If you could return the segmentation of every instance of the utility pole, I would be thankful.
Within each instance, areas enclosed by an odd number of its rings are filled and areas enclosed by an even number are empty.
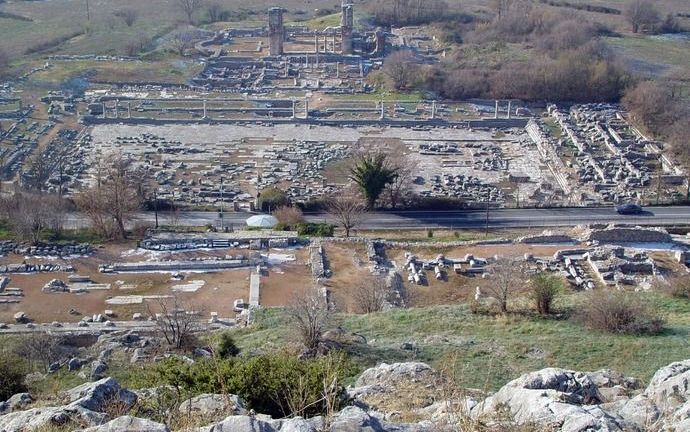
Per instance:
[[[220,211],[219,215],[220,221],[220,228],[222,232],[224,228],[223,213],[224,208],[223,193],[223,178],[221,175],[220,180],[220,202],[221,200],[220,207]]]
[[[90,23],[90,11],[89,0],[85,0],[86,10],[87,18],[87,22]]]
[[[515,183],[516,187],[515,195],[516,201],[516,208],[520,208],[520,183],[518,182]]]
[[[64,165],[64,155],[60,155],[58,169],[59,167],[59,198],[63,198],[63,185]]]
[[[487,192],[486,206],[485,223],[485,237],[488,237],[489,227],[489,217],[490,201],[490,197],[488,191]]]
[[[159,226],[158,217],[158,206],[157,189],[154,189],[154,207],[155,223],[155,227],[157,230]]]

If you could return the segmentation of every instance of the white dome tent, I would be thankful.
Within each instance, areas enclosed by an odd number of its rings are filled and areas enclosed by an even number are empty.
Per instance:
[[[250,217],[246,220],[246,224],[250,227],[267,228],[272,228],[278,224],[278,220],[274,216],[265,214],[261,214],[259,215],[255,215]]]

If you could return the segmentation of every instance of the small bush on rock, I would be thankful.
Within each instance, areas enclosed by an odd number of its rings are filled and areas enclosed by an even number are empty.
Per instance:
[[[664,320],[652,311],[649,305],[640,297],[639,293],[619,291],[598,291],[589,294],[577,316],[583,324],[593,329],[620,334],[658,334],[663,330]]]
[[[222,358],[228,358],[237,356],[240,352],[240,350],[237,346],[232,336],[228,333],[222,333],[219,338],[216,350],[217,355]]]
[[[562,289],[562,281],[557,277],[544,273],[539,273],[531,278],[531,291],[530,296],[534,303],[537,310],[540,315],[549,315],[551,312],[553,303]]]
[[[690,277],[679,277],[672,280],[669,285],[669,293],[672,297],[677,298],[686,299],[690,299]]]
[[[0,357],[0,402],[8,399],[15,394],[26,391],[26,388],[24,384],[24,371],[21,362],[16,358],[2,354]]]
[[[170,385],[178,389],[180,394],[191,395],[205,393],[229,393],[239,395],[245,402],[247,407],[261,413],[281,418],[292,415],[298,415],[307,417],[324,414],[339,403],[343,388],[340,381],[346,376],[349,364],[342,355],[333,354],[315,359],[301,360],[295,356],[285,353],[258,355],[250,358],[208,359],[189,364],[173,359],[169,359],[157,365],[154,381],[159,385]]]
[[[303,236],[328,237],[332,237],[334,230],[334,226],[326,223],[301,223],[297,225],[297,231],[298,235]]]

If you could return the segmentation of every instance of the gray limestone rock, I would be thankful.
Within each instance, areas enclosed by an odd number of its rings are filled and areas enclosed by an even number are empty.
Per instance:
[[[230,394],[201,394],[185,401],[180,404],[179,411],[182,413],[190,413],[194,415],[199,415],[205,418],[214,418],[227,416],[228,414],[239,415],[246,413],[243,402],[238,396]]]
[[[169,432],[168,426],[146,419],[128,416],[121,416],[105,424],[85,429],[84,432]]]

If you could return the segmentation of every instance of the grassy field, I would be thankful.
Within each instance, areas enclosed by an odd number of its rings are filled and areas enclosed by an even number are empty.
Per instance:
[[[0,18],[0,45],[16,58],[22,54],[29,48],[57,37],[78,32],[84,32],[86,36],[75,38],[59,46],[59,51],[66,53],[95,53],[106,54],[121,53],[126,44],[145,38],[156,38],[183,24],[186,16],[171,1],[165,0],[88,0],[52,0],[50,1],[14,1],[0,5],[0,11],[28,18],[30,21],[7,18]],[[278,4],[272,0],[260,0],[248,3],[237,0],[220,0],[213,3],[218,3],[231,12],[244,11],[244,15],[263,20],[267,9]],[[293,20],[297,17],[310,17],[315,9],[334,6],[334,2],[323,0],[311,1],[306,9],[304,2],[297,0],[280,1],[280,6],[300,15],[287,15]],[[129,28],[121,19],[114,16],[113,12],[127,8],[137,11],[137,21]],[[195,15],[196,21],[203,21],[206,17],[206,11],[202,8]],[[89,7],[87,20],[87,2]]]
[[[339,95],[333,96],[333,100],[352,101],[371,101],[369,100],[378,101],[390,102],[393,101],[401,101],[418,102],[424,100],[424,94],[420,91],[407,92],[391,91],[379,86],[375,92],[368,94],[359,94]]]
[[[630,59],[658,66],[662,71],[671,68],[675,67],[686,71],[690,70],[690,39],[683,40],[661,35],[657,36],[641,35],[636,36],[605,38],[606,42],[624,56]]]
[[[338,317],[337,323],[346,331],[359,333],[367,338],[368,344],[348,346],[348,351],[361,369],[383,362],[417,360],[427,362],[438,368],[455,367],[460,385],[470,388],[485,388],[493,391],[522,373],[546,367],[561,367],[584,371],[590,371],[602,368],[612,368],[647,382],[657,369],[671,362],[688,358],[690,354],[690,302],[656,295],[649,300],[667,318],[667,327],[663,334],[656,336],[631,336],[613,335],[591,331],[570,320],[545,319],[529,315],[510,315],[506,317],[495,317],[472,314],[467,305],[453,305],[406,309],[367,315],[351,315]],[[259,322],[255,329],[238,331],[237,341],[245,352],[263,351],[282,347],[294,337],[294,332],[286,325],[280,310],[265,310],[260,315]],[[570,294],[562,300],[561,307],[568,307],[580,302],[583,294]],[[419,348],[415,351],[401,350],[400,345],[406,341],[415,341]]]
[[[93,82],[121,82],[125,83],[140,82],[164,82],[174,84],[181,84],[186,83],[201,70],[202,64],[191,60],[176,60],[172,59],[147,62],[115,62],[93,61],[55,61],[52,68],[32,75],[30,84],[37,86],[55,86],[71,78],[82,77]]]

